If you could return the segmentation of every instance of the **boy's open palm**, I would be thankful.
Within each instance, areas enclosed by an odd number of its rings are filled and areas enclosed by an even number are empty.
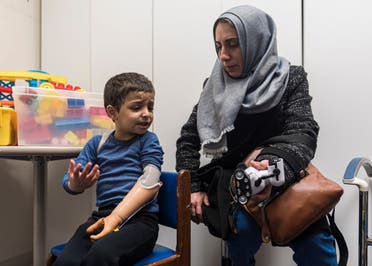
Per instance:
[[[98,164],[93,165],[91,162],[87,163],[83,170],[81,172],[81,167],[82,167],[80,163],[76,164],[73,158],[70,162],[68,171],[68,175],[69,183],[68,185],[70,190],[77,193],[82,192],[86,189],[92,186],[98,179],[100,173]]]

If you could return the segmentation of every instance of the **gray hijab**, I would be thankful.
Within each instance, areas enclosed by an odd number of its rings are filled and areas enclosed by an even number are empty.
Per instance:
[[[245,5],[235,7],[222,14],[215,23],[214,31],[220,19],[224,18],[231,21],[237,32],[243,60],[243,71],[240,78],[231,78],[224,70],[222,65],[217,58],[210,76],[200,96],[197,113],[197,126],[202,145],[203,153],[210,157],[220,157],[227,149],[226,133],[234,129],[234,122],[238,113],[251,114],[261,113],[271,109],[278,104],[284,93],[288,80],[290,63],[284,58],[278,57],[277,53],[276,32],[275,24],[271,17],[262,11],[252,6]]]

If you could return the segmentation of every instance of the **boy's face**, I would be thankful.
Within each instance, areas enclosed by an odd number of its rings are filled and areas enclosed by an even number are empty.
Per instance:
[[[137,91],[132,91],[134,92],[129,92],[124,102],[121,107],[118,113],[116,109],[109,105],[107,108],[108,113],[110,117],[114,122],[116,127],[115,134],[115,138],[122,140],[129,140],[138,135],[142,135],[147,131],[151,124],[153,120],[154,97],[154,93],[149,92]]]

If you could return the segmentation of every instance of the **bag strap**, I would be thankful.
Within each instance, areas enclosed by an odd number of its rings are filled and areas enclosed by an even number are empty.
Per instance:
[[[327,216],[330,226],[330,228],[336,240],[339,251],[339,261],[338,265],[341,266],[345,266],[347,265],[348,257],[348,248],[345,239],[343,235],[337,226],[335,222],[335,209],[333,209],[332,213],[327,214]]]

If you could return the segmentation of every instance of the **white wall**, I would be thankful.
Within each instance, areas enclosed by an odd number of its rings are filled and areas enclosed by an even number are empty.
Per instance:
[[[0,232],[1,236],[0,245],[0,265],[14,266],[31,264],[32,260],[32,177],[32,166],[30,162],[22,162],[0,159],[1,176],[0,197],[0,208],[2,211],[0,222]],[[19,70],[40,69],[40,0],[23,1],[19,0],[1,0],[0,5],[1,14],[0,19],[1,31],[0,70]]]
[[[211,28],[213,21],[220,13],[220,3],[214,0],[202,1],[195,0],[179,2],[170,0],[154,2],[154,84],[157,91],[156,101],[155,130],[159,137],[165,153],[164,169],[175,170],[175,143],[182,125],[186,120],[200,93],[203,80],[208,76],[215,57]],[[192,225],[191,243],[192,265],[219,265],[219,259],[218,255],[220,242],[208,234],[204,226],[198,226]],[[165,243],[169,242],[169,237],[160,236],[159,241]]]
[[[344,0],[339,1],[333,0],[328,1],[310,0],[305,2],[305,67],[309,74],[311,93],[314,97],[313,104],[314,114],[320,125],[320,130],[317,153],[315,162],[325,174],[341,184],[345,169],[350,160],[355,157],[365,157],[372,158],[372,143],[370,132],[372,128],[371,109],[371,103],[372,93],[371,89],[372,79],[371,71],[372,67],[372,33],[371,29],[372,19],[370,12],[372,5],[370,1],[357,0],[352,2]],[[345,236],[349,249],[349,265],[358,265],[358,190],[355,186],[343,185],[344,195],[336,209],[336,221]],[[369,251],[369,261],[372,260],[371,251]]]
[[[91,85],[91,68],[90,64],[91,60],[90,40],[91,36],[90,31],[90,0],[81,0],[77,1],[71,0],[58,1],[54,0],[42,1],[42,9],[41,14],[42,22],[41,27],[42,31],[41,38],[41,63],[42,69],[50,73],[67,77],[69,83],[75,86],[79,86],[84,89],[90,89]]]

